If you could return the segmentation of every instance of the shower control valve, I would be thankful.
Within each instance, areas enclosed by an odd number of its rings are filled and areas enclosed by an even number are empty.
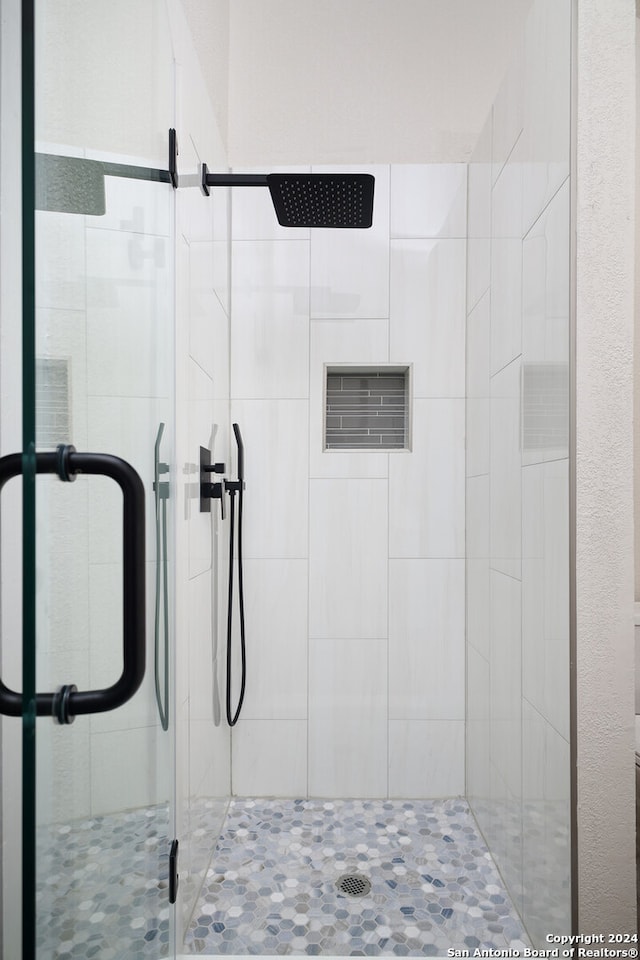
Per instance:
[[[200,446],[200,512],[211,512],[211,506],[210,501],[217,498],[220,502],[221,512],[221,518],[225,520],[225,510],[224,481],[214,483],[210,482],[209,477],[212,473],[224,474],[226,468],[225,464],[221,462],[217,462],[213,464],[210,461],[211,456],[210,452],[207,448]]]

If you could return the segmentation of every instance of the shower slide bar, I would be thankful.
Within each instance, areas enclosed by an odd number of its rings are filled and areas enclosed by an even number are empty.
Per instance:
[[[7,480],[20,474],[56,474],[61,481],[74,482],[78,473],[109,477],[117,482],[123,493],[123,568],[122,572],[123,602],[123,667],[121,676],[112,686],[98,690],[78,691],[76,684],[66,684],[54,693],[36,693],[35,711],[38,716],[51,716],[61,724],[71,724],[75,716],[110,711],[126,703],[139,688],[144,677],[146,661],[145,642],[145,492],[141,478],[129,463],[112,455],[100,453],[78,453],[72,445],[59,445],[54,452],[21,454],[17,452],[0,458],[0,494]],[[0,678],[0,714],[18,717],[23,714],[23,696],[7,687]]]

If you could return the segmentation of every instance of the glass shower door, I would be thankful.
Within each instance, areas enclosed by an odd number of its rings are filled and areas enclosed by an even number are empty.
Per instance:
[[[27,691],[23,716],[23,889],[22,956],[42,960],[71,957],[134,958],[173,956],[171,868],[174,746],[169,655],[172,526],[174,202],[168,167],[174,104],[173,59],[164,0],[61,0],[37,0],[34,21],[35,190],[25,183],[25,197],[35,208],[33,311],[26,288],[23,349],[23,443],[24,537],[24,675],[2,676],[10,689]],[[29,697],[30,674],[37,694],[51,694],[44,712]],[[23,73],[23,118],[29,127],[29,77]],[[29,250],[25,251],[25,277],[29,288]]]

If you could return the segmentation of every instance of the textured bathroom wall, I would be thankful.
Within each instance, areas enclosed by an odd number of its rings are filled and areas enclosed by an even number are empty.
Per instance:
[[[466,462],[467,572],[467,796],[533,942],[544,947],[547,932],[570,932],[569,683],[569,302],[570,280],[569,154],[570,4],[567,0],[537,0],[469,165],[469,219],[467,293],[467,458]]]
[[[632,0],[604,3],[597,0],[579,0],[577,43],[577,172],[576,231],[577,279],[576,301],[577,407],[576,458],[577,745],[579,926],[581,931],[636,932],[634,817],[633,474],[632,398],[634,237],[635,5]]]
[[[366,167],[376,178],[374,224],[369,231],[288,230],[278,227],[267,191],[235,189],[233,196],[233,231],[231,367],[232,419],[239,421],[245,437],[247,477],[245,531],[248,673],[244,712],[232,735],[234,794],[343,797],[420,797],[461,795],[464,791],[464,306],[466,206],[466,166],[439,164]],[[324,364],[411,364],[411,449],[390,452],[323,450]]]
[[[181,0],[207,93],[215,112],[218,129],[226,151],[228,148],[228,96],[230,65],[229,51],[231,0]]]

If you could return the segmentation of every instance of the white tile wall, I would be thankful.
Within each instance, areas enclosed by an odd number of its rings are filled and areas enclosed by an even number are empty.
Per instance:
[[[172,301],[171,274],[171,246],[168,238],[89,228],[86,235],[87,372],[91,382],[91,392],[98,395],[145,397],[164,396],[171,380],[170,359],[164,345],[157,336],[157,332],[164,329],[169,321]]]
[[[309,637],[338,638],[387,637],[388,521],[388,484],[386,480],[337,480],[311,480],[310,486],[309,573]]]
[[[490,664],[491,670],[491,760],[512,794],[519,795],[521,770],[520,714],[522,697],[520,680],[522,659],[520,639],[521,611],[521,582],[492,569],[490,578],[491,636]]]
[[[468,398],[466,402],[466,477],[473,477],[490,474],[490,455],[491,403],[489,399],[482,399]]]
[[[465,238],[467,230],[466,193],[467,164],[404,164],[391,166],[391,238]]]
[[[464,400],[413,400],[413,441],[411,453],[390,458],[389,479],[389,521],[390,525],[389,548],[391,557],[426,557],[439,558],[464,556]]]
[[[385,166],[367,167],[375,177],[373,225],[370,229],[361,231],[324,229],[311,231],[310,316],[315,319],[336,317],[355,319],[371,319],[388,317],[389,313],[389,168]],[[361,172],[362,168],[340,167],[346,172]],[[331,172],[333,168],[325,167],[322,171]]]
[[[472,309],[468,315],[466,335],[467,339],[467,388],[466,397],[471,398],[488,398],[490,393],[490,295],[487,290]]]
[[[523,887],[523,917],[533,938],[542,942],[546,934],[550,915],[558,925],[558,929],[566,929],[567,918],[570,914],[570,838],[568,829],[570,797],[570,768],[569,743],[524,699],[523,704],[523,750],[529,761],[523,771]],[[541,898],[541,889],[547,894]]]
[[[246,489],[244,497],[244,553],[247,558],[305,558],[308,554],[308,402],[304,400],[274,399],[267,401],[246,400],[242,401],[233,399],[231,410],[232,421],[239,423],[245,448],[245,463]]]
[[[463,795],[465,790],[464,763],[464,721],[422,720],[391,720],[389,724],[389,795],[393,797],[445,797]]]
[[[389,566],[389,718],[394,719],[428,720],[464,720],[464,559],[454,560],[391,560]]]
[[[514,316],[520,317],[521,303],[522,245],[519,239],[498,237],[492,240],[491,255],[491,304],[490,363],[491,373],[495,374],[508,364],[521,353],[521,323],[513,324]]]
[[[245,561],[246,635],[248,664],[246,694],[242,716],[247,719],[307,719],[308,560],[304,559],[263,559]]]
[[[63,215],[42,211],[36,214],[38,268],[36,283],[36,301],[39,308],[53,308],[84,311],[86,307],[86,266],[85,261],[86,235],[84,218]]]
[[[233,730],[232,739],[233,773],[232,789],[234,794],[241,796],[272,796],[297,797],[307,795],[307,720],[251,720],[242,718]]]
[[[306,398],[308,394],[309,242],[300,240],[272,241],[234,241],[232,247],[232,281],[233,315],[231,353],[232,397],[237,398]]]
[[[391,242],[391,293],[390,360],[396,363],[413,361],[413,389],[415,397],[464,397],[465,279],[465,240],[412,240],[402,239]]]
[[[246,535],[248,618],[249,669],[245,712],[233,738],[234,791],[251,788],[281,792],[300,787],[298,771],[283,770],[280,786],[273,770],[253,774],[254,759],[261,770],[273,753],[265,732],[295,737],[308,718],[308,758],[295,747],[309,795],[335,796],[440,795],[463,792],[464,472],[464,320],[466,167],[458,166],[372,168],[377,181],[374,226],[371,231],[311,231],[307,242],[277,228],[268,205],[244,190],[234,211],[234,247],[243,263],[234,273],[234,314],[232,334],[232,418],[241,423],[247,449]],[[391,364],[412,365],[412,440],[410,452],[323,451],[325,365]],[[264,319],[275,297],[284,304],[283,315],[306,296],[311,305],[309,326],[301,316],[293,338],[310,331],[308,347],[273,328]],[[311,262],[306,291],[302,287],[304,245]],[[424,757],[436,775],[427,776],[413,757]],[[488,353],[484,397],[489,398]],[[255,275],[265,289],[257,295]],[[255,306],[256,321],[247,322]]]
[[[466,604],[467,620],[466,633],[468,646],[473,646],[488,662],[490,655],[490,638],[491,634],[490,619],[490,609],[487,600],[489,596],[490,572],[490,561],[488,557],[480,558],[472,558],[469,554],[466,565],[466,585],[467,595]],[[469,518],[472,523],[472,515],[468,513]]]
[[[314,796],[378,797],[387,795],[387,639],[312,639],[309,649],[309,795]]]
[[[487,658],[478,653],[470,643],[467,647],[467,660],[466,745],[466,795],[477,803],[486,803],[490,795],[490,747],[491,743],[490,718],[490,666]]]
[[[521,557],[521,419],[520,388],[521,363],[516,359],[492,378],[492,395],[490,421],[490,553],[493,567],[512,576],[520,577]]]

